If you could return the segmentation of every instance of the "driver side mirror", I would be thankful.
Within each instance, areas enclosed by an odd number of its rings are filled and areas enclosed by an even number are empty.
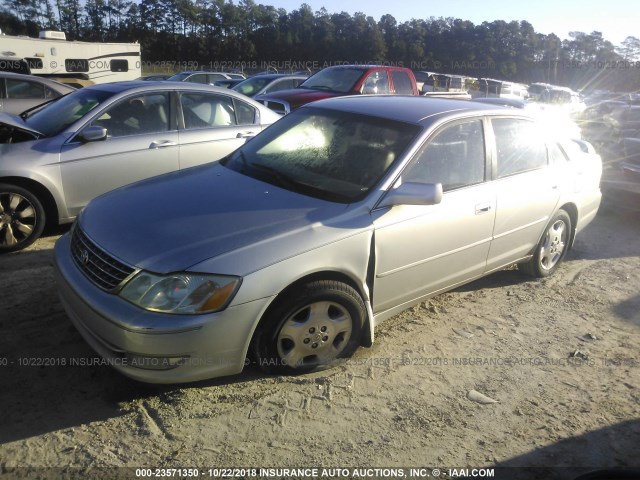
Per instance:
[[[398,205],[434,205],[439,204],[442,200],[443,191],[441,183],[434,184],[426,183],[406,182],[395,188],[389,190],[379,205],[379,207],[388,207]]]
[[[97,126],[89,126],[82,131],[78,134],[77,138],[84,143],[105,140],[107,137],[107,129],[103,127]]]

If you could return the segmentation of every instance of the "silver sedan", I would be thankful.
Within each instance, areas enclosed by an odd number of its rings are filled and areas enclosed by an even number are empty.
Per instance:
[[[184,382],[237,373],[252,361],[267,372],[297,373],[331,365],[351,355],[359,345],[372,345],[376,325],[400,311],[437,294],[514,264],[537,278],[553,274],[580,232],[595,217],[600,201],[601,160],[588,143],[553,137],[523,112],[467,102],[419,97],[360,96],[327,100],[308,105],[287,116],[218,163],[141,182],[97,198],[82,212],[72,231],[59,239],[55,248],[57,282],[67,314],[88,343],[114,367],[126,375],[145,382]]]
[[[103,193],[135,181],[217,160],[230,153],[280,117],[261,104],[228,89],[188,83],[135,81],[92,86],[74,92],[32,113],[15,116],[0,114],[0,253],[24,248],[39,237],[46,223],[59,224],[72,222],[89,200]]]
[[[75,91],[75,88],[43,77],[6,72],[0,72],[0,112],[12,114],[18,114],[28,109],[50,101],[72,92]]]

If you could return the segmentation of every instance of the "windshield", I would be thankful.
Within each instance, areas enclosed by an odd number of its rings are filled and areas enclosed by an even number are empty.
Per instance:
[[[380,180],[418,134],[420,127],[386,119],[309,107],[290,113],[221,162],[225,166],[234,170],[289,190],[327,200],[343,203],[350,203],[363,199]]]
[[[243,81],[231,88],[232,89],[247,96],[253,96],[262,89],[274,80],[274,78],[266,78],[258,76]]]
[[[360,78],[365,74],[367,70],[363,68],[354,67],[352,68],[327,68],[317,73],[302,83],[299,88],[313,89],[340,93],[347,93],[352,91]]]
[[[114,92],[92,89],[82,89],[71,93],[35,112],[25,119],[25,123],[31,128],[43,134],[48,137],[56,135],[61,132],[115,94]]]

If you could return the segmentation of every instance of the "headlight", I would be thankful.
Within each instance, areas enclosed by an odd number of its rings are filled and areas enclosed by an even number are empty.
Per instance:
[[[157,275],[142,271],[126,284],[119,295],[134,304],[147,310],[175,314],[198,314],[218,311],[224,309],[232,299],[241,282],[240,278],[228,276],[185,273],[179,273],[164,275]]]

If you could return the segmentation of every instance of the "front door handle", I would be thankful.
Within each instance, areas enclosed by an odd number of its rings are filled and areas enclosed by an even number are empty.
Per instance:
[[[486,213],[488,213],[491,209],[492,208],[490,203],[480,203],[482,204],[477,204],[475,207],[475,214],[478,215]]]
[[[173,146],[177,146],[177,143],[169,140],[163,140],[159,141],[154,141],[150,144],[149,148],[151,149],[155,149]]]

